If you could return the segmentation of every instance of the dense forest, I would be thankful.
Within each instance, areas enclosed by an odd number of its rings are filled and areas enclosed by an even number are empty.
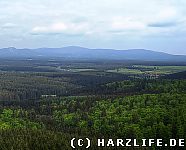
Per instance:
[[[96,146],[97,138],[113,139],[120,138],[125,139],[129,138],[138,140],[143,139],[162,139],[167,142],[171,139],[186,139],[186,90],[185,67],[180,64],[167,64],[151,62],[147,66],[146,62],[115,62],[111,61],[106,63],[102,62],[80,62],[76,61],[72,62],[54,61],[24,61],[10,61],[6,60],[1,62],[0,71],[0,149],[5,150],[55,150],[72,149],[69,142],[73,138],[82,138],[89,137],[93,143],[90,149],[163,149],[184,149],[184,147],[159,147],[155,146],[149,147],[130,148],[124,147],[114,147],[100,148]]]

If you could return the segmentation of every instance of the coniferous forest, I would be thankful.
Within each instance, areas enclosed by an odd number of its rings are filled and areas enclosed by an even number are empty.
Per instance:
[[[92,142],[90,149],[135,149],[144,150],[149,149],[156,150],[176,149],[180,150],[186,148],[177,146],[171,147],[157,147],[156,145],[149,147],[98,147],[96,144],[98,138],[110,139],[138,139],[140,144],[140,139],[163,139],[165,143],[172,139],[186,139],[186,66],[178,63],[165,62],[109,61],[64,61],[58,60],[54,61],[44,60],[1,60],[0,67],[0,150],[63,150],[72,149],[70,144],[71,138],[90,138]],[[76,148],[83,149],[86,147]]]

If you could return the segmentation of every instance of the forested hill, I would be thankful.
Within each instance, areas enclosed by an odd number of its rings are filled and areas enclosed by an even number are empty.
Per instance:
[[[68,46],[70,47],[56,48],[48,48],[28,49],[17,49],[13,47],[0,49],[0,58],[24,58],[28,59],[39,58],[49,58],[78,59],[91,59],[95,60],[96,59],[117,60],[130,60],[157,61],[171,61],[176,62],[174,61],[182,62],[186,62],[186,56],[182,55],[173,55],[161,52],[154,51],[150,50],[140,49],[118,50],[110,49],[92,49],[80,47],[72,46]]]
[[[170,79],[186,79],[186,71],[182,71],[184,72],[180,72],[172,74],[167,75],[163,78]]]

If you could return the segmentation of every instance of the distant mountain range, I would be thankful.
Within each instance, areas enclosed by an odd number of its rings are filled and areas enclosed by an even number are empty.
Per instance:
[[[94,60],[98,59],[115,60],[133,60],[154,61],[182,61],[186,62],[186,55],[173,55],[161,52],[151,51],[153,50],[137,49],[122,50],[106,49],[92,49],[80,47],[72,46],[68,46],[70,47],[56,48],[48,48],[28,49],[17,49],[13,47],[5,48],[0,49],[0,58],[22,58],[27,59],[44,58],[48,58],[53,59],[57,58],[64,59],[85,59]]]

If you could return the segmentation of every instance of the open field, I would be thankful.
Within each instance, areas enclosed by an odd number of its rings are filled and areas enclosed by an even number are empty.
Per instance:
[[[125,74],[138,75],[143,75],[147,74],[154,75],[166,75],[180,72],[185,71],[186,71],[186,66],[150,66],[146,65],[148,66],[140,65],[134,65],[132,66],[131,66],[123,68],[119,68],[111,70],[106,70],[109,72]]]

